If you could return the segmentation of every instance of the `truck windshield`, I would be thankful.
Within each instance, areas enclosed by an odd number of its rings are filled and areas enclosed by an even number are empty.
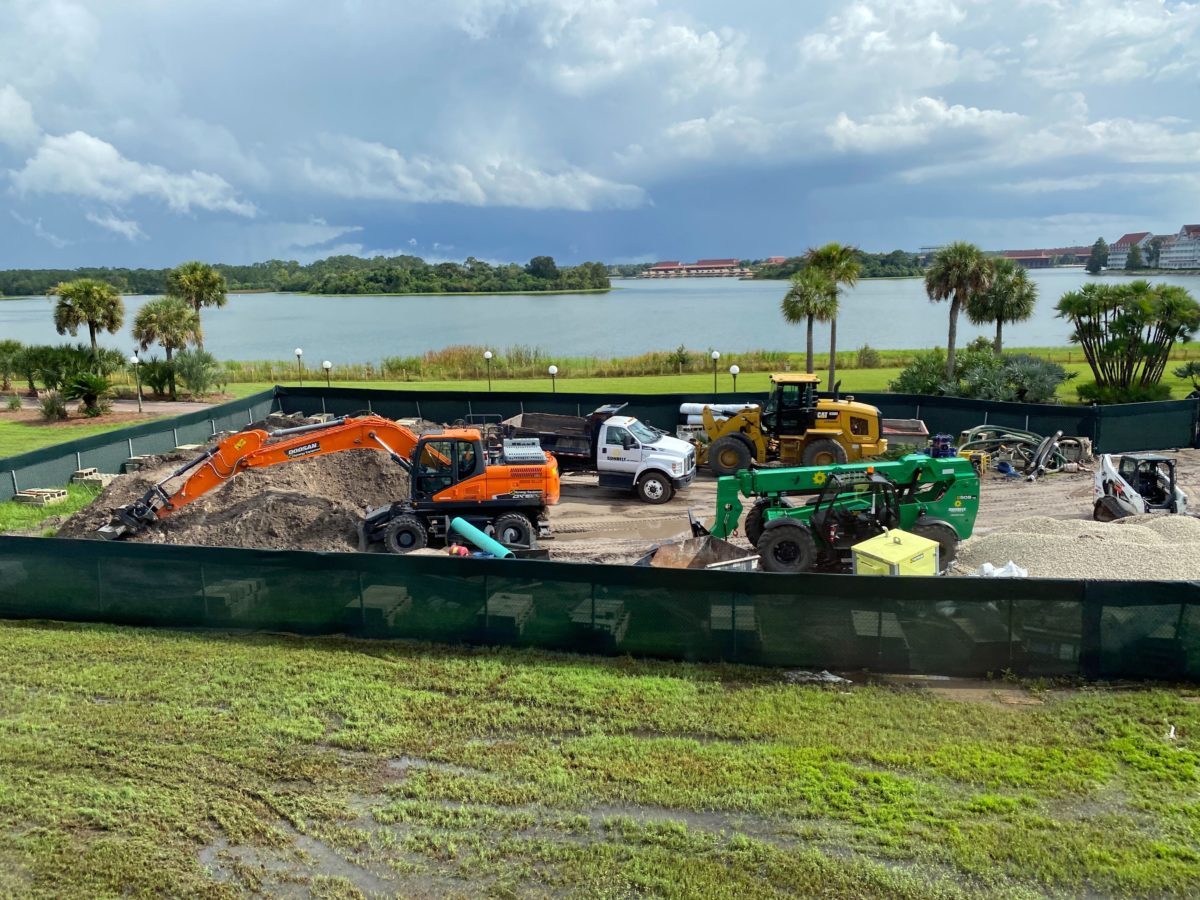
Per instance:
[[[655,430],[637,420],[634,420],[627,425],[629,430],[641,443],[652,444],[657,441],[661,434]]]

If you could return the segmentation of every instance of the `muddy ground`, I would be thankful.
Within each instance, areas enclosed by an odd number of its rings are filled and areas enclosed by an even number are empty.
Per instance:
[[[286,549],[352,550],[357,548],[355,524],[366,510],[407,495],[407,475],[381,452],[351,451],[246,472],[133,539],[149,542]],[[709,525],[715,509],[716,480],[706,473],[664,505],[649,505],[621,492],[598,488],[591,474],[563,474],[561,502],[550,511],[555,538],[545,543],[554,558],[568,561],[633,562],[655,544],[688,534],[688,510]],[[1046,476],[1034,484],[993,474],[984,477],[976,535],[984,535],[1031,515],[1063,519],[1091,518],[1092,472]],[[179,459],[162,457],[151,469],[118,478],[93,505],[68,521],[59,532],[62,536],[87,537],[108,520],[110,509],[140,497],[151,484],[179,465]],[[1165,451],[1179,459],[1181,485],[1200,505],[1200,450]],[[732,541],[748,547],[739,535]]]

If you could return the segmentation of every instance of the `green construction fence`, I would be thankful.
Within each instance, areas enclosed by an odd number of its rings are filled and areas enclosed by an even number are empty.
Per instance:
[[[148,626],[278,630],[308,634],[343,634],[371,638],[524,646],[558,650],[696,660],[726,660],[752,664],[974,676],[1001,675],[1194,679],[1200,676],[1200,584],[1184,582],[1119,583],[1030,579],[876,578],[830,575],[784,575],[678,570],[538,561],[395,556],[381,553],[315,553],[10,537],[0,539],[0,618],[107,622]]]

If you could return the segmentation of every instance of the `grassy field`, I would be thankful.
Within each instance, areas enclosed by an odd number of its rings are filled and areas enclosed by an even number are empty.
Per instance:
[[[1195,896],[1200,892],[1200,758],[1193,740],[1200,726],[1200,690],[1050,690],[996,683],[936,690],[864,684],[831,688],[789,685],[773,670],[262,635],[204,634],[34,623],[0,623],[0,896],[235,895],[244,891],[325,897],[400,896],[760,897]]]
[[[66,487],[68,497],[65,503],[47,507],[42,507],[19,503],[12,501],[0,502],[0,533],[23,532],[32,532],[43,533],[52,532],[53,528],[43,527],[48,520],[60,517],[66,518],[89,505],[95,500],[99,493],[99,489],[92,486],[71,484]]]
[[[23,422],[0,419],[0,458],[22,453],[59,443],[101,433],[130,425],[129,421],[105,422],[103,418],[95,420],[95,424],[74,425],[69,428],[57,427],[48,427],[38,422]]]

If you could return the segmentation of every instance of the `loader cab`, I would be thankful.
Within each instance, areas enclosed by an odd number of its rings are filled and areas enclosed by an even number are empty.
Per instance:
[[[485,449],[477,432],[465,430],[429,434],[420,439],[413,453],[412,494],[414,500],[427,500],[461,482],[483,474],[486,467]]]
[[[769,434],[777,436],[801,434],[815,426],[817,410],[817,390],[820,380],[818,376],[811,374],[776,374],[771,376],[771,390],[762,414],[763,430]]]
[[[1167,509],[1174,505],[1176,481],[1175,470],[1175,460],[1161,456],[1145,454],[1121,456],[1118,471],[1121,477],[1142,497],[1148,508]]]

